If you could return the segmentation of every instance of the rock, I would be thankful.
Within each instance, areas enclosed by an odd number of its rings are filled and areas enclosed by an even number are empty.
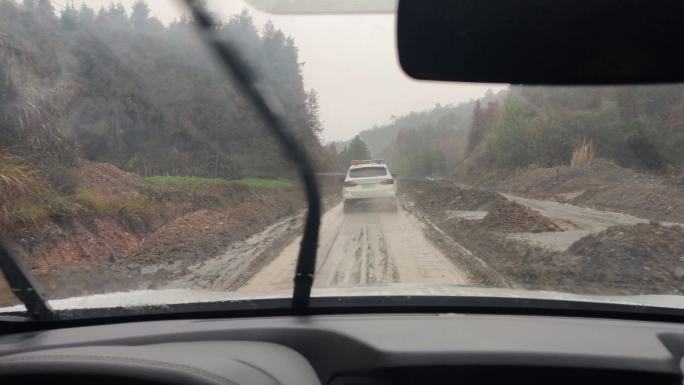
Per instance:
[[[108,259],[110,263],[117,263],[120,258],[120,256],[118,252],[114,251],[113,250],[109,257],[109,259]]]
[[[674,274],[677,279],[684,279],[684,268],[680,267],[676,267],[674,270]]]
[[[135,272],[139,273],[141,270],[140,266],[135,265],[131,264],[127,265],[126,266],[126,267],[129,271],[134,272]]]

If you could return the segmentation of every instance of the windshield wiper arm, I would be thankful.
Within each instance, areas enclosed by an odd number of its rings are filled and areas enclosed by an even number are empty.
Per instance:
[[[3,242],[0,242],[0,269],[14,295],[23,303],[32,319],[39,321],[49,321],[58,319],[45,298],[42,288],[38,282],[34,279],[23,265],[20,259],[7,248]]]
[[[213,50],[228,75],[233,77],[243,92],[256,108],[270,130],[284,148],[287,155],[297,168],[303,181],[308,204],[308,211],[295,272],[292,305],[296,311],[304,312],[309,304],[311,288],[313,283],[321,212],[320,196],[311,160],[304,148],[297,140],[282,118],[276,114],[257,84],[257,77],[244,62],[238,49],[231,44],[220,39],[216,33],[216,25],[209,14],[198,0],[183,0],[190,9],[192,13],[198,28],[208,44]]]

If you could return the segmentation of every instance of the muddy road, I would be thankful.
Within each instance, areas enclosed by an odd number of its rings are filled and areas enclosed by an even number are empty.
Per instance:
[[[449,190],[439,191],[434,184],[423,184],[400,198],[402,203],[397,212],[368,208],[345,214],[340,203],[333,206],[322,217],[314,288],[345,288],[399,284],[436,285],[465,285],[503,287],[555,288],[554,283],[572,275],[579,257],[568,251],[575,242],[616,226],[628,226],[649,221],[633,216],[542,200],[538,200],[456,186]],[[292,289],[294,272],[300,244],[304,211],[297,215],[273,224],[263,231],[235,244],[222,254],[187,267],[165,288],[186,288],[236,292],[246,295],[269,295],[289,293]],[[497,227],[497,220],[510,221],[508,212],[502,213],[506,217],[485,219],[494,209],[492,203],[501,201],[515,202],[536,213],[530,217],[528,212],[517,219],[524,221],[545,220],[557,225],[551,230],[503,231]],[[530,283],[531,271],[535,277],[549,277],[552,282]]]
[[[340,203],[323,216],[314,288],[361,286],[394,283],[467,284],[467,277],[424,237],[422,223],[401,208],[395,213],[371,209],[344,214]],[[272,292],[291,288],[300,239],[298,238],[290,244],[268,265],[239,290],[246,293]]]
[[[467,284],[468,280],[464,272],[459,269],[425,238],[421,222],[401,208],[397,213],[371,209],[345,214],[340,203],[325,213],[322,219],[314,287],[319,288],[376,285],[396,283]],[[301,238],[292,238],[274,255],[269,254],[273,249],[267,238],[260,234],[245,242],[244,247],[229,251],[222,255],[189,268],[189,274],[174,283],[174,287],[188,286],[216,290],[234,290],[247,294],[269,294],[291,290],[293,276]],[[249,267],[243,262],[246,248],[251,255],[249,259],[267,261],[257,266]],[[275,235],[286,223],[295,229],[291,222],[284,222],[267,229],[267,235]],[[301,220],[297,220],[297,227],[301,227]]]

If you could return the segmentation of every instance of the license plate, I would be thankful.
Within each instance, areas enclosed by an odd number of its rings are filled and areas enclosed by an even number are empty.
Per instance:
[[[363,186],[363,188],[370,188],[374,187],[374,184],[365,184],[361,186]]]

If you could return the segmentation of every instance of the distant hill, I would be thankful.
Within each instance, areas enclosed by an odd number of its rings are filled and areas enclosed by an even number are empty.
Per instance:
[[[441,126],[448,124],[449,128],[458,131],[468,129],[472,118],[472,112],[477,100],[471,100],[454,106],[450,104],[444,106],[436,105],[433,109],[417,112],[413,111],[408,114],[396,118],[389,124],[374,127],[361,131],[359,135],[366,144],[373,157],[381,157],[386,156],[398,132],[403,129],[419,129],[428,127]],[[486,103],[495,99],[503,97],[503,91],[496,94],[489,90],[486,95],[481,99],[481,103]],[[340,142],[335,142],[335,147],[339,153],[350,141],[342,141]]]

